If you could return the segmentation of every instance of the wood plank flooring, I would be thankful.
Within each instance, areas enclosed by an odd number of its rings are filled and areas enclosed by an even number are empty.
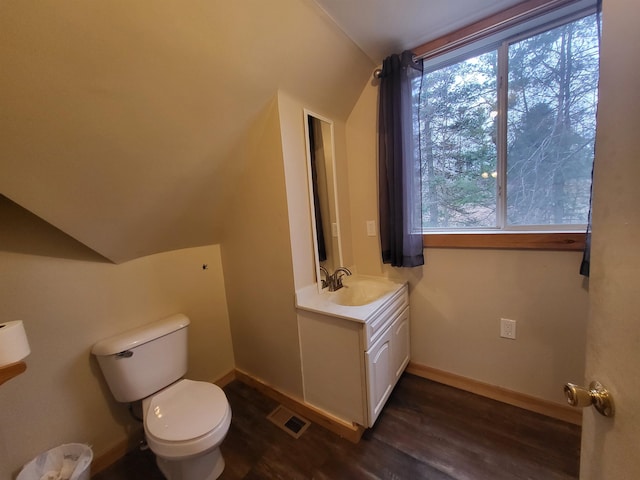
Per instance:
[[[337,480],[343,479],[434,480],[556,480],[577,479],[579,467],[580,427],[543,416],[411,375],[404,374],[373,429],[368,430],[358,444],[353,444],[314,424],[298,439],[293,438],[267,420],[267,416],[278,404],[237,380],[224,388],[233,412],[232,425],[221,449],[227,465],[220,480],[296,479]],[[151,451],[129,453],[113,466],[95,476],[94,480],[164,479],[156,467]]]

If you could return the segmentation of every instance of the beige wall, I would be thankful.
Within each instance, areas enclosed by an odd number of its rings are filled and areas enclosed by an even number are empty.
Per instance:
[[[346,146],[346,124],[338,116],[315,105],[305,103],[280,90],[278,94],[278,103],[287,194],[287,206],[288,210],[295,285],[296,289],[315,283],[315,260],[312,233],[307,166],[307,157],[304,134],[304,110],[306,109],[333,122],[337,192],[339,218],[343,259],[343,265],[351,265],[353,261],[353,253],[351,249],[351,229],[350,202],[348,186],[348,166]]]
[[[189,378],[215,381],[234,367],[219,246],[201,247],[154,255],[118,265],[108,263],[72,239],[0,196],[0,217],[3,221],[0,240],[0,321],[23,319],[32,351],[26,360],[28,367],[26,372],[0,386],[0,479],[12,479],[21,466],[42,451],[65,442],[88,442],[98,456],[123,440],[136,423],[130,419],[126,406],[113,400],[90,350],[95,341],[179,311],[188,315],[192,322],[190,329]]]
[[[0,192],[117,263],[161,251],[219,243],[224,233],[224,212],[231,196],[242,184],[230,153],[279,87],[347,117],[359,94],[362,83],[373,67],[372,62],[312,0],[275,0],[213,1],[151,0],[93,2],[24,0],[19,2],[0,2],[0,103],[2,110],[0,117]]]
[[[636,0],[604,0],[603,5],[603,28],[595,177],[594,185],[593,238],[590,299],[591,311],[587,340],[586,383],[597,379],[610,390],[614,398],[616,413],[612,419],[602,417],[593,409],[586,409],[584,416],[582,448],[581,480],[623,480],[640,478],[640,462],[638,455],[640,440],[640,375],[637,370],[640,363],[640,256],[637,249],[640,236],[640,191],[637,180],[639,176],[640,132],[640,60],[638,56],[640,45],[640,31],[637,24],[640,6]]]
[[[354,257],[358,272],[377,275],[381,274],[408,279],[410,284],[412,335],[412,361],[442,370],[558,403],[563,403],[562,385],[568,381],[579,381],[583,378],[585,337],[588,308],[588,294],[585,281],[578,273],[581,257],[580,253],[519,251],[431,249],[425,251],[426,263],[424,267],[413,269],[397,269],[381,265],[379,238],[366,236],[366,220],[377,220],[377,146],[376,123],[377,86],[371,83],[364,90],[347,123],[349,182]],[[499,338],[499,321],[501,317],[517,320],[517,340]]]
[[[240,161],[249,165],[242,175],[240,186],[229,206],[224,238],[221,246],[236,365],[240,369],[291,395],[301,396],[302,383],[294,300],[294,279],[283,162],[283,156],[277,98],[274,98],[256,121],[243,143],[244,148],[237,152]]]
[[[346,179],[346,150],[345,125],[336,112],[307,103],[284,91],[280,91],[255,122],[243,144],[244,148],[236,153],[238,161],[249,166],[242,175],[242,188],[238,189],[227,213],[222,251],[236,367],[290,395],[299,398],[303,396],[298,330],[294,296],[295,290],[315,282],[315,272],[308,186],[306,149],[304,135],[304,108],[334,121],[336,157],[343,159],[338,176],[340,193],[344,198],[340,213],[346,247],[344,255],[347,260],[351,257],[348,194]]]
[[[302,395],[295,310],[293,303],[294,279],[311,277],[294,274],[292,260],[309,253],[292,254],[283,168],[283,147],[276,101],[269,103],[279,87],[308,100],[305,105],[332,118],[345,120],[373,64],[311,0],[279,0],[275,2],[214,2],[186,5],[174,1],[153,9],[121,3],[94,5],[16,3],[0,5],[0,56],[10,68],[0,79],[3,103],[8,108],[0,134],[7,146],[0,157],[2,193],[114,260],[123,261],[161,250],[213,243],[221,244],[148,256],[116,266],[29,214],[0,227],[0,318],[24,318],[34,349],[27,372],[0,388],[0,406],[12,406],[0,413],[0,478],[4,479],[36,453],[64,441],[89,441],[98,456],[123,438],[131,424],[123,407],[113,403],[88,352],[91,344],[102,337],[179,310],[192,317],[190,377],[214,379],[234,367],[234,351],[238,367],[290,394]],[[287,161],[304,161],[304,151],[298,148],[300,123],[286,132],[295,152]],[[26,215],[4,199],[13,218]],[[343,122],[339,148],[346,149]]]
[[[282,159],[284,167],[287,208],[290,241],[293,264],[294,289],[298,289],[315,282],[315,263],[310,210],[311,206],[308,185],[307,157],[305,140],[304,119],[304,111],[305,105],[285,92],[281,91],[278,94],[278,110],[282,150]]]
[[[314,282],[302,116],[305,107],[334,120],[344,263],[366,274],[385,274],[407,278],[411,284],[413,361],[553,401],[561,401],[561,383],[583,379],[587,290],[577,271],[580,257],[577,253],[462,250],[428,250],[426,267],[401,271],[380,265],[378,237],[366,237],[366,220],[377,220],[376,177],[376,85],[367,84],[347,122],[345,117],[368,61],[332,24],[316,18],[316,7],[310,2],[281,2],[279,10],[264,6],[270,15],[296,27],[314,25],[313,42],[300,58],[316,58],[314,65],[290,60],[285,65],[305,65],[285,77],[283,91],[264,106],[278,81],[265,82],[264,75],[274,73],[267,63],[246,62],[247,56],[231,54],[223,42],[212,42],[216,50],[195,56],[198,65],[209,65],[190,96],[196,106],[211,110],[213,124],[189,109],[180,115],[153,116],[156,99],[127,94],[125,103],[142,98],[148,126],[171,142],[172,149],[135,157],[162,161],[174,180],[175,150],[185,153],[174,132],[181,131],[197,151],[188,158],[209,170],[196,176],[197,190],[181,186],[186,192],[202,191],[192,226],[214,222],[222,244],[174,251],[113,265],[51,227],[0,198],[0,212],[3,216],[0,244],[0,320],[24,319],[33,352],[27,359],[28,371],[0,387],[0,479],[8,478],[38,452],[65,441],[91,442],[98,456],[123,439],[133,425],[124,406],[114,403],[88,350],[97,339],[181,310],[191,318],[190,378],[215,380],[235,366],[294,396],[303,396],[294,295],[295,288]],[[213,89],[209,77],[217,77],[216,63],[202,60],[233,55],[232,65],[252,66],[239,84],[233,67],[232,95],[202,103]],[[86,118],[101,118],[91,102],[75,105],[80,97],[70,93],[65,79],[38,91],[52,102],[50,93],[65,88],[64,107],[93,139],[95,127]],[[51,164],[58,173],[69,152],[56,135],[47,136],[54,128],[21,145],[36,149],[38,162],[54,149],[60,157]],[[258,43],[279,58],[291,39],[279,36],[266,44],[251,26],[229,30],[253,51]],[[331,58],[340,51],[338,65],[354,65],[355,75],[324,77],[318,49],[329,41]],[[63,207],[53,209],[66,215],[77,206],[77,195],[70,197],[45,179],[41,182]],[[518,320],[518,340],[511,341],[498,338],[498,320],[502,316]],[[118,114],[111,130],[142,139],[139,128],[123,129]],[[140,20],[141,38],[166,39],[161,27],[147,38],[144,26],[157,24]],[[197,50],[204,46],[187,21],[183,30]],[[213,32],[208,17],[192,12],[201,31]],[[101,154],[80,156],[103,159],[102,166],[77,178],[76,186],[87,176],[112,164]],[[73,221],[93,239],[95,232],[80,214]],[[244,6],[235,10],[240,26],[252,21]],[[113,182],[100,183],[108,203],[113,200]],[[210,151],[224,158],[219,168],[212,168]],[[172,18],[172,8],[183,9],[178,3],[155,14]],[[172,51],[167,64],[183,59],[182,51]],[[124,215],[133,235],[141,225]],[[136,178],[127,176],[125,183],[138,193]],[[260,28],[271,32],[275,20],[260,22]],[[167,218],[161,202],[153,203],[163,221]],[[224,201],[201,201],[224,191]],[[66,38],[63,32],[46,30],[53,39]],[[34,196],[37,206],[49,205],[50,200]],[[25,108],[12,102],[20,116],[33,107]],[[175,229],[175,214],[163,231]],[[247,84],[260,86],[250,98]],[[130,78],[121,78],[123,89],[131,86]],[[49,25],[47,18],[39,15],[37,23]],[[12,155],[22,165],[27,155]],[[134,21],[128,16],[114,15],[120,21]],[[55,149],[48,148],[46,139],[54,139]],[[99,40],[112,49],[105,34]],[[18,140],[32,130],[23,128]],[[80,14],[75,25],[85,26]],[[159,148],[164,142],[145,142]],[[139,167],[145,179],[149,168]],[[173,210],[176,197],[168,195]],[[57,109],[37,110],[42,115]],[[226,17],[214,16],[226,25]]]

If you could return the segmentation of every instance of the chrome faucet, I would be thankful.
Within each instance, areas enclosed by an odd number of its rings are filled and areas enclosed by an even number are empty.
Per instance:
[[[338,267],[332,274],[328,276],[327,282],[329,291],[332,292],[338,290],[343,287],[342,280],[343,275],[349,276],[353,274],[348,268],[344,267]]]
[[[320,265],[319,268],[321,275],[324,273],[325,277],[323,280],[321,277],[321,288],[323,289],[328,287],[330,282],[330,275],[328,271],[324,266]]]

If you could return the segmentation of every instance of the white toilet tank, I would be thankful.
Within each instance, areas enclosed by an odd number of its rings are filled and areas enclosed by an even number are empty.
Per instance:
[[[93,346],[91,353],[95,355],[108,384],[116,400],[120,402],[130,402],[140,400],[158,391],[184,376],[187,370],[187,328],[190,323],[189,318],[182,314],[177,314],[136,328],[98,342]]]

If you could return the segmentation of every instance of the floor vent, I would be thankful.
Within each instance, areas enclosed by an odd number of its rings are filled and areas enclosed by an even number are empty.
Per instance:
[[[280,404],[275,410],[268,415],[268,419],[277,426],[295,438],[299,438],[310,425],[309,421],[295,414],[290,410]]]

